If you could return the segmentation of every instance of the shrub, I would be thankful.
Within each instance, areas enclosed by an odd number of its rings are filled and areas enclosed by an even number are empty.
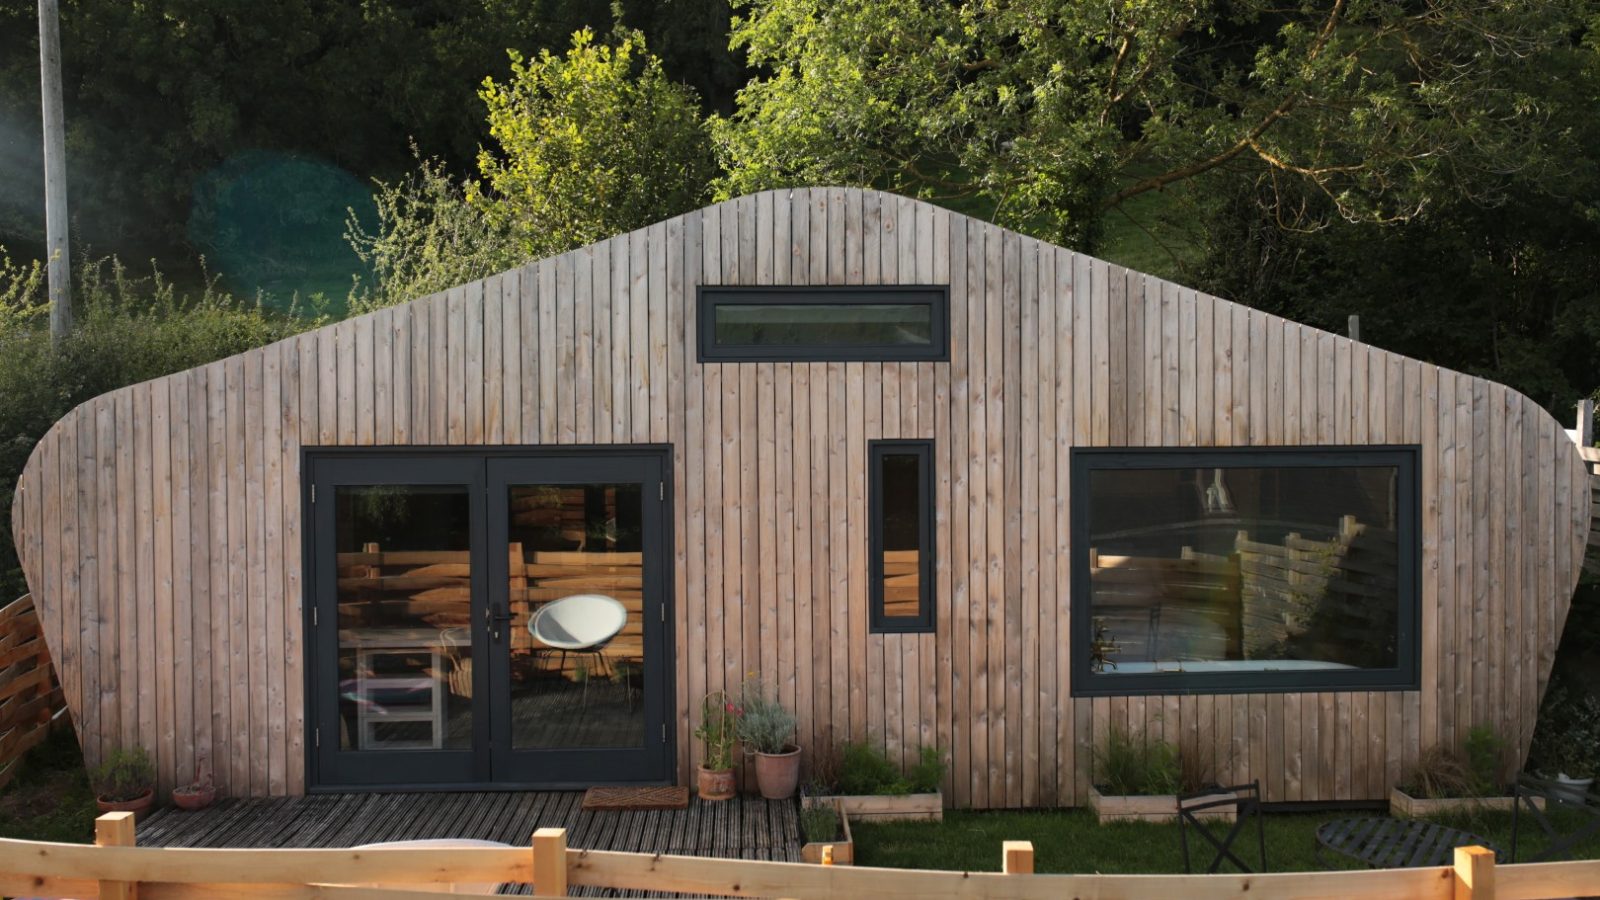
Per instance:
[[[1123,729],[1114,726],[1108,731],[1104,745],[1094,759],[1094,773],[1098,788],[1108,795],[1155,795],[1176,793],[1180,786],[1181,771],[1177,750],[1171,743],[1158,740],[1137,742]]]
[[[763,681],[750,679],[741,686],[737,732],[740,740],[750,752],[773,754],[786,752],[793,748],[792,740],[795,732],[796,720],[767,690]]]
[[[1563,679],[1553,679],[1540,711],[1530,752],[1530,768],[1548,776],[1563,774],[1573,777],[1591,777],[1600,772],[1600,699],[1589,693],[1574,689]]]
[[[851,742],[841,746],[838,752],[837,782],[834,786],[840,794],[857,795],[903,795],[913,793],[932,793],[939,790],[945,771],[945,765],[937,749],[933,747],[922,747],[919,751],[919,759],[904,773],[875,745],[865,742]]]
[[[122,802],[137,799],[153,788],[155,777],[152,763],[143,747],[115,748],[93,772],[92,782],[98,795],[107,801]]]
[[[75,328],[56,348],[49,339],[43,285],[36,268],[13,265],[0,249],[0,496],[12,496],[19,475],[37,441],[57,419],[85,400],[120,387],[196,366],[288,337],[323,320],[268,313],[257,300],[240,300],[216,289],[214,278],[204,281],[197,296],[184,295],[153,266],[148,276],[134,276],[115,258],[86,263],[75,270]],[[0,517],[0,596],[9,599],[27,590],[17,568],[9,515]]]

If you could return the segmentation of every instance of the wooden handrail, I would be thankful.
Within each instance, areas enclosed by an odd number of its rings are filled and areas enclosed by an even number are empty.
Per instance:
[[[564,896],[568,886],[653,890],[730,897],[784,896],[798,898],[873,895],[878,897],[1051,898],[1066,896],[1113,896],[1133,899],[1181,896],[1201,900],[1247,896],[1255,900],[1305,900],[1335,896],[1381,900],[1407,898],[1433,900],[1531,900],[1596,893],[1600,888],[1600,861],[1495,866],[1493,851],[1475,847],[1458,850],[1453,867],[1294,873],[1194,875],[1035,875],[1032,844],[1007,841],[1002,848],[1002,871],[978,873],[831,866],[568,849],[563,829],[538,829],[529,848],[190,849],[134,847],[127,814],[107,814],[96,825],[102,847],[0,839],[0,893],[61,898],[138,897],[147,900],[211,897],[292,900],[418,900],[438,894],[406,888],[455,882],[533,883],[538,896]]]

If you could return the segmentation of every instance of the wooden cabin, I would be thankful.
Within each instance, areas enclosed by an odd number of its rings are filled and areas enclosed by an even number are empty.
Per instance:
[[[1587,476],[1575,445],[1537,403],[1505,387],[1287,321],[904,197],[860,189],[812,188],[745,196],[451,290],[90,400],[57,423],[32,453],[12,511],[21,557],[88,761],[130,744],[152,751],[163,787],[208,776],[228,795],[293,795],[316,789],[484,788],[692,781],[701,698],[759,675],[798,716],[798,742],[814,753],[846,740],[872,741],[903,761],[932,746],[948,761],[947,803],[974,808],[1084,804],[1095,750],[1113,729],[1172,742],[1227,783],[1259,778],[1271,802],[1382,799],[1423,747],[1457,744],[1475,724],[1497,729],[1519,762],[1526,752],[1589,532]]]

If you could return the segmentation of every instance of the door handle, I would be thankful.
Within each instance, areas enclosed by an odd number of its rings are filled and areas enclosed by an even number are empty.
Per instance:
[[[500,624],[508,622],[513,618],[508,608],[498,610],[489,606],[485,611],[485,622],[494,640],[500,640]]]

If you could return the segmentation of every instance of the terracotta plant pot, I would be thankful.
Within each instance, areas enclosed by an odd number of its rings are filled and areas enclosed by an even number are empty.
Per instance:
[[[96,797],[96,804],[99,812],[103,814],[110,812],[133,812],[137,818],[150,810],[154,803],[154,791],[152,787],[139,797],[132,800],[122,801],[109,801],[100,797]]]
[[[702,800],[717,801],[732,799],[736,794],[736,782],[732,768],[715,770],[701,766],[698,770],[698,794]]]
[[[210,785],[191,785],[173,789],[171,796],[174,804],[181,809],[188,811],[200,810],[208,806],[214,801],[216,794],[214,786]]]
[[[758,789],[763,798],[771,800],[788,799],[794,795],[798,785],[800,770],[800,748],[791,744],[791,749],[779,754],[755,753],[755,766]]]

